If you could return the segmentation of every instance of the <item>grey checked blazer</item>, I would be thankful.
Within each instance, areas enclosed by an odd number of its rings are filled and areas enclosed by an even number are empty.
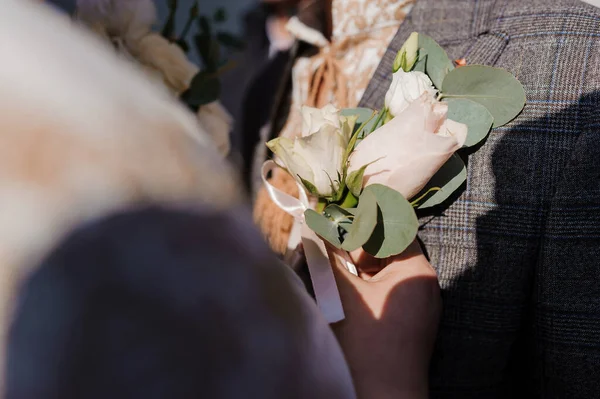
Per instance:
[[[465,57],[469,64],[485,64],[504,68],[516,75],[526,88],[527,104],[522,114],[511,124],[493,131],[481,149],[468,157],[468,179],[464,192],[451,206],[421,218],[422,228],[420,234],[433,264],[437,268],[443,289],[444,313],[431,371],[431,397],[436,398],[502,398],[525,397],[562,398],[600,398],[600,9],[575,0],[419,0],[393,40],[362,101],[362,106],[380,108],[391,77],[392,63],[396,52],[413,30],[431,35],[445,48],[452,59]]]

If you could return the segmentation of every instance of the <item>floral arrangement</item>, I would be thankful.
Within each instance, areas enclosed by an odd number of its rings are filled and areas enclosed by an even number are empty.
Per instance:
[[[200,14],[198,4],[194,3],[189,11],[187,21],[180,34],[176,34],[175,15],[178,8],[178,0],[168,0],[169,14],[161,32],[152,29],[157,22],[156,8],[153,0],[77,0],[75,14],[75,19],[89,27],[101,37],[113,44],[119,53],[142,67],[149,77],[162,83],[174,95],[180,98],[197,116],[201,125],[213,139],[222,153],[226,154],[229,150],[229,135],[233,121],[231,117],[218,101],[220,94],[220,85],[219,76],[232,65],[221,55],[220,45],[239,51],[244,44],[233,35],[219,30],[215,31],[214,26],[222,24],[226,19],[225,11],[221,9],[217,10],[212,18]],[[193,41],[203,64],[202,69],[189,60],[187,54],[190,50],[187,37],[194,22],[198,27],[198,33],[194,35]]]
[[[456,150],[471,147],[473,151],[487,136],[492,128],[507,124],[520,113],[525,103],[525,93],[519,81],[505,70],[481,65],[465,65],[465,60],[451,61],[443,49],[429,36],[414,32],[403,45],[394,62],[392,83],[385,97],[385,106],[382,110],[358,109],[338,110],[330,105],[321,109],[303,108],[303,131],[300,137],[293,139],[282,137],[272,140],[267,144],[276,156],[276,164],[295,178],[301,190],[300,206],[270,187],[266,187],[274,201],[338,250],[349,252],[361,248],[376,258],[386,258],[403,252],[415,239],[419,227],[415,210],[428,208],[445,203],[466,180],[466,166]],[[297,208],[302,209],[303,215],[299,218]]]

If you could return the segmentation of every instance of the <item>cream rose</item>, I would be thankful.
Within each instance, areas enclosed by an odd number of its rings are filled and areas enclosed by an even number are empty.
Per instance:
[[[424,94],[413,102],[401,113],[389,122],[369,135],[357,145],[350,157],[348,170],[349,174],[368,164],[364,173],[363,186],[374,184],[383,184],[399,192],[409,199],[416,195],[447,160],[464,144],[467,134],[467,125],[447,119],[447,104],[433,100],[428,94]]]

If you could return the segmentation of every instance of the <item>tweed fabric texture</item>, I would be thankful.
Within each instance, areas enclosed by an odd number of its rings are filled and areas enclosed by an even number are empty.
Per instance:
[[[508,125],[494,130],[480,150],[468,156],[468,178],[462,194],[452,205],[421,217],[420,236],[439,275],[443,291],[444,312],[431,370],[431,397],[436,398],[505,398],[509,397],[600,398],[600,9],[575,0],[419,0],[393,40],[364,95],[361,106],[380,108],[391,79],[392,64],[396,53],[412,31],[429,34],[445,48],[452,59],[465,58],[469,64],[483,64],[505,68],[515,75],[525,87],[528,102],[521,115]]]

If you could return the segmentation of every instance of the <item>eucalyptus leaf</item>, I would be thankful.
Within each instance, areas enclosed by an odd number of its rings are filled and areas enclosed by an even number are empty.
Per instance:
[[[419,33],[418,36],[418,41],[420,52],[424,52],[426,54],[424,59],[425,65],[425,72],[430,78],[437,89],[441,90],[444,79],[448,73],[454,69],[454,66],[444,49],[438,45],[434,39],[426,35]],[[417,63],[418,64],[422,62],[420,59]],[[414,70],[417,70],[417,64]]]
[[[340,110],[340,115],[346,117],[357,116],[357,124],[361,124],[366,122],[372,115],[374,111],[368,108],[348,108]]]
[[[425,49],[420,49],[418,55],[418,57],[417,61],[413,67],[412,71],[416,71],[425,73],[426,69],[427,53]]]
[[[462,160],[458,155],[454,154],[440,169],[431,179],[423,190],[414,197],[419,198],[432,188],[439,186],[440,190],[436,191],[423,202],[417,209],[426,209],[441,204],[451,196],[455,191],[459,189],[466,180],[467,174],[466,166]]]
[[[377,223],[378,208],[375,196],[370,191],[366,191],[361,195],[359,204],[355,211],[355,216],[352,225],[347,234],[342,245],[342,248],[347,251],[353,251],[364,245],[372,235]]]
[[[522,85],[514,76],[504,69],[478,65],[468,65],[456,69],[450,72],[444,80],[442,88],[442,97],[447,99],[454,98],[465,98],[476,102],[484,106],[490,112],[494,119],[493,127],[502,126],[514,119],[523,109],[526,99],[524,90]]]
[[[324,215],[333,221],[337,225],[348,232],[352,223],[353,215],[345,209],[338,205],[334,204],[329,204],[324,210]]]
[[[465,142],[464,147],[470,147],[478,144],[487,137],[493,124],[494,119],[489,111],[482,105],[468,99],[456,98],[447,99],[448,107],[448,112],[447,117],[452,120],[466,124],[468,128],[468,134]]]
[[[372,235],[363,247],[365,251],[377,258],[385,258],[396,255],[402,252],[414,241],[419,227],[417,217],[411,204],[398,192],[383,185],[375,184],[366,187],[363,192],[362,197],[368,192],[374,195],[378,206],[378,220]]]
[[[341,248],[341,242],[339,234],[338,227],[335,223],[323,215],[316,212],[313,210],[307,209],[304,214],[307,225],[317,234],[337,248]]]

